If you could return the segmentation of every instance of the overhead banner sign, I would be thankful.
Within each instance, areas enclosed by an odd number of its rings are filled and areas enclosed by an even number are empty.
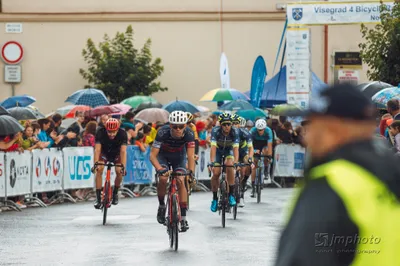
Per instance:
[[[373,2],[318,2],[292,3],[287,5],[288,26],[311,25],[340,24],[376,23],[380,23],[380,18],[381,4],[379,1]],[[393,8],[394,3],[388,2],[383,4],[390,10]]]

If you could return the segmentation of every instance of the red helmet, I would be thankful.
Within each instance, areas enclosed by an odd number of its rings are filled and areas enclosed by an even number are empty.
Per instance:
[[[105,127],[107,131],[115,131],[119,129],[120,128],[120,124],[118,120],[114,118],[109,118],[106,122]]]

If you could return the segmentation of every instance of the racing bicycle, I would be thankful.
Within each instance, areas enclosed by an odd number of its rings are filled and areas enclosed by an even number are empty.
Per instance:
[[[266,158],[270,159],[272,157],[268,155],[256,154],[254,154],[254,158],[255,158],[259,159],[257,164],[256,171],[256,175],[255,184],[257,196],[257,203],[260,203],[261,199],[261,191],[263,188],[263,177],[262,177],[265,170],[264,167],[265,169],[264,159]]]

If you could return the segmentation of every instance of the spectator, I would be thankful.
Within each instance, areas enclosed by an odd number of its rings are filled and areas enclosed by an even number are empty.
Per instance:
[[[21,135],[20,131],[18,134],[1,137],[0,138],[0,151],[10,152],[15,151],[21,151],[20,146],[18,142],[20,139]]]
[[[38,139],[42,142],[46,143],[48,145],[45,147],[49,148],[53,146],[54,142],[53,138],[49,135],[51,134],[54,136],[56,133],[50,133],[46,132],[50,129],[51,125],[51,121],[49,119],[45,118],[46,119],[42,119],[38,120],[41,130],[39,134],[38,135]]]
[[[141,151],[144,152],[147,150],[145,149],[149,146],[145,143],[144,142],[144,134],[142,132],[138,132],[137,139],[135,142],[135,145],[138,146]]]
[[[197,121],[196,124],[196,129],[198,133],[199,137],[199,146],[206,148],[207,148],[207,131],[205,130],[206,126],[206,124],[202,121]]]
[[[210,116],[212,122],[212,126],[210,127],[213,127],[217,125],[218,119],[217,115],[213,114],[211,115]]]
[[[298,126],[295,130],[295,135],[293,139],[294,143],[297,144],[302,145],[300,146],[304,147],[306,146],[304,136],[304,128],[302,126]]]
[[[87,146],[94,147],[95,145],[95,139],[97,124],[98,123],[94,121],[90,121],[86,126],[86,128],[83,134],[83,146]]]
[[[128,143],[128,145],[134,145],[138,134],[136,131],[135,125],[133,123],[129,122],[125,122],[121,125],[122,129],[123,127],[127,133]]]
[[[247,120],[246,125],[245,127],[250,131],[254,126],[254,122],[251,120]]]
[[[60,135],[63,129],[61,127],[62,120],[62,116],[59,114],[57,113],[52,116],[52,119],[54,123],[54,130],[56,131],[57,135]]]
[[[400,121],[395,121],[390,125],[389,130],[392,136],[394,136],[394,148],[396,156],[400,156]]]
[[[387,102],[387,110],[392,116],[394,120],[400,120],[400,105],[399,100],[395,99],[392,99]]]
[[[293,133],[292,126],[290,122],[284,122],[283,126],[278,128],[277,132],[277,137],[285,144],[289,144],[293,143]]]
[[[143,128],[143,133],[145,137],[145,141],[144,142],[149,145],[151,145],[153,142],[155,140],[150,137],[151,130],[151,127],[148,125],[144,125]]]
[[[33,127],[30,125],[29,125],[25,127],[23,138],[21,145],[21,146],[24,150],[28,150],[30,151],[37,148],[41,148],[41,142],[33,135],[34,131]]]
[[[379,128],[379,133],[383,136],[385,136],[385,133],[388,126],[387,127],[387,122],[389,119],[393,119],[393,117],[388,113],[384,114],[381,118]]]
[[[278,119],[269,119],[270,123],[270,125],[268,125],[271,129],[273,133],[273,145],[275,146],[283,142],[279,139],[276,132],[279,128],[279,123]]]
[[[109,117],[109,116],[105,114],[100,117],[100,121],[99,121],[97,130],[100,128],[104,127],[104,125],[108,119]]]

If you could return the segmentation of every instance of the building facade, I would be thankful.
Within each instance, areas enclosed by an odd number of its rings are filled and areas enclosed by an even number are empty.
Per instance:
[[[285,12],[276,5],[294,1],[267,0],[254,0],[250,1],[234,0],[225,1],[213,0],[191,1],[175,0],[164,1],[160,0],[67,0],[1,0],[0,37],[1,43],[11,40],[19,41],[23,45],[25,52],[22,64],[22,82],[14,87],[16,95],[29,94],[37,98],[36,105],[44,114],[65,105],[64,100],[73,92],[84,87],[87,83],[79,73],[79,68],[86,68],[82,53],[88,38],[92,38],[96,42],[101,41],[105,33],[112,36],[118,31],[124,31],[129,24],[134,28],[135,45],[140,48],[148,37],[152,39],[152,53],[154,57],[160,57],[165,68],[160,80],[163,86],[167,86],[170,90],[153,95],[162,103],[166,103],[177,98],[216,108],[214,103],[202,103],[198,101],[204,93],[220,86],[219,65],[221,50],[227,55],[230,71],[230,86],[243,91],[249,91],[253,64],[258,55],[262,55],[266,61],[268,72],[267,80],[273,76],[273,69],[280,40],[285,22]],[[358,51],[358,44],[362,40],[359,25],[349,26],[329,26],[327,38],[328,68],[327,77],[324,72],[325,39],[324,26],[311,27],[312,45],[312,70],[323,80],[333,81],[332,56],[333,51]],[[0,71],[0,100],[11,96],[11,85],[4,83],[4,71]],[[18,22],[23,24],[23,32],[18,34],[5,33],[5,23]],[[360,82],[367,81],[365,65],[360,77]]]

